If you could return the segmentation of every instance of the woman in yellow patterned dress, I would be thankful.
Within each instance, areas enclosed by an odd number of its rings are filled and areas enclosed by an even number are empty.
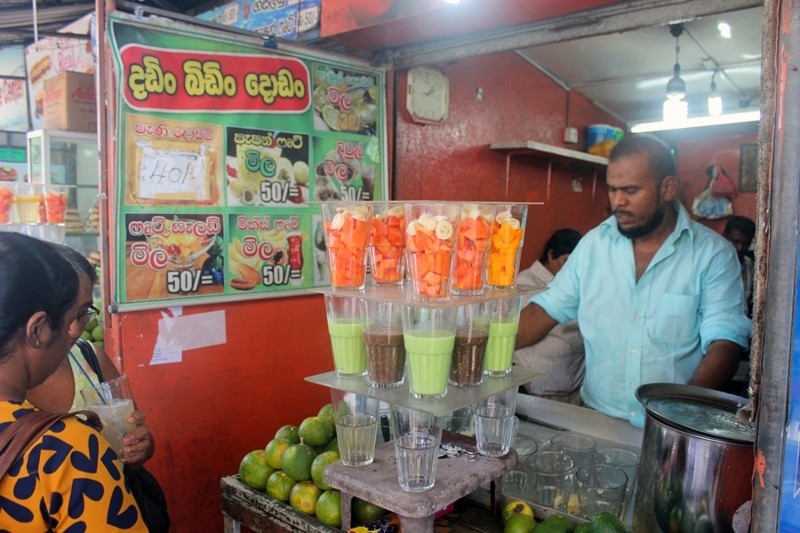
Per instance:
[[[74,417],[68,417],[57,422],[31,445],[0,481],[0,529],[17,533],[51,531],[147,532],[135,500],[125,486],[121,464],[107,441],[91,426]],[[0,431],[4,430],[15,420],[36,409],[25,400],[27,390],[41,384],[62,362],[71,344],[69,326],[78,316],[78,278],[70,264],[60,256],[53,245],[20,234],[4,232],[0,234],[0,373]]]

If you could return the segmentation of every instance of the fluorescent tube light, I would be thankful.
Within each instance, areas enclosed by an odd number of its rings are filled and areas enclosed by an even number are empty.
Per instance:
[[[675,122],[671,121],[667,122],[662,121],[658,122],[651,122],[635,124],[631,128],[631,133],[640,133],[680,129],[729,124],[752,122],[756,122],[760,120],[760,110],[750,111],[710,116],[694,117]]]

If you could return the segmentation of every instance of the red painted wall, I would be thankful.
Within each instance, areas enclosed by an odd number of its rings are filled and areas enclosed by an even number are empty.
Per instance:
[[[134,312],[122,314],[120,330],[125,371],[130,377],[137,405],[147,413],[147,421],[156,440],[156,454],[147,466],[160,481],[166,493],[175,532],[222,531],[219,479],[237,472],[241,458],[252,449],[264,448],[279,427],[289,423],[297,425],[307,416],[315,415],[321,406],[330,401],[329,389],[303,381],[304,377],[332,370],[332,359],[322,296],[315,295],[215,306],[185,307],[184,315],[224,309],[227,344],[184,352],[180,363],[149,366],[161,311]]]
[[[569,93],[516,54],[509,52],[437,65],[450,79],[450,105],[448,118],[442,125],[423,125],[412,122],[406,107],[405,93],[406,77],[404,71],[397,76],[399,114],[396,125],[395,162],[395,197],[402,200],[435,199],[533,202],[546,201],[542,206],[530,206],[522,262],[525,267],[538,257],[545,242],[554,230],[568,226],[584,232],[609,215],[604,173],[599,171],[593,195],[594,170],[583,166],[566,167],[561,164],[553,164],[550,189],[550,200],[546,202],[548,161],[532,156],[515,156],[511,161],[509,177],[509,195],[505,195],[506,155],[488,148],[491,143],[508,143],[529,140],[582,151],[586,125],[598,123],[613,123],[612,119],[575,92]],[[569,125],[580,130],[580,144],[567,146],[562,142],[564,129]],[[581,179],[583,191],[574,193],[571,189],[573,176]],[[482,100],[477,100],[478,89],[482,89]]]

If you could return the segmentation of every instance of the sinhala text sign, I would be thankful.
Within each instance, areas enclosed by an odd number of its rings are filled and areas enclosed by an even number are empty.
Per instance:
[[[300,289],[329,284],[318,202],[336,200],[372,200],[385,198],[385,128],[382,71],[342,59],[265,49],[256,42],[202,28],[146,25],[116,12],[108,18],[108,32],[114,56],[117,88],[115,195],[115,302],[121,306],[154,307],[284,295]]]

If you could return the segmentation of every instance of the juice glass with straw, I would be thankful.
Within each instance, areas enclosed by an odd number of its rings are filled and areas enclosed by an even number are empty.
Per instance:
[[[373,205],[373,215],[371,223],[369,257],[372,280],[375,285],[401,285],[405,272],[405,231],[406,227],[403,204],[393,202],[386,202]]]
[[[323,226],[324,236],[328,256],[332,288],[336,288],[360,290],[365,287],[366,267],[366,250],[369,241],[371,218],[371,205],[363,203],[334,203],[322,203]]]
[[[523,243],[527,212],[527,204],[502,204],[497,206],[492,227],[487,272],[487,284],[492,288],[509,289],[515,287]]]
[[[116,378],[81,390],[81,394],[89,410],[95,411],[100,418],[103,425],[101,433],[109,442],[119,456],[122,452],[124,436],[135,427],[126,421],[134,410],[134,405],[127,376],[123,375]]]
[[[481,294],[484,290],[486,261],[488,256],[490,232],[495,212],[494,206],[490,204],[481,204],[469,203],[462,205],[458,227],[453,274],[452,289],[453,293],[473,295]]]
[[[406,257],[414,295],[419,300],[435,300],[449,297],[451,282],[451,269],[461,205],[454,203],[428,202],[404,203],[406,223]]]

